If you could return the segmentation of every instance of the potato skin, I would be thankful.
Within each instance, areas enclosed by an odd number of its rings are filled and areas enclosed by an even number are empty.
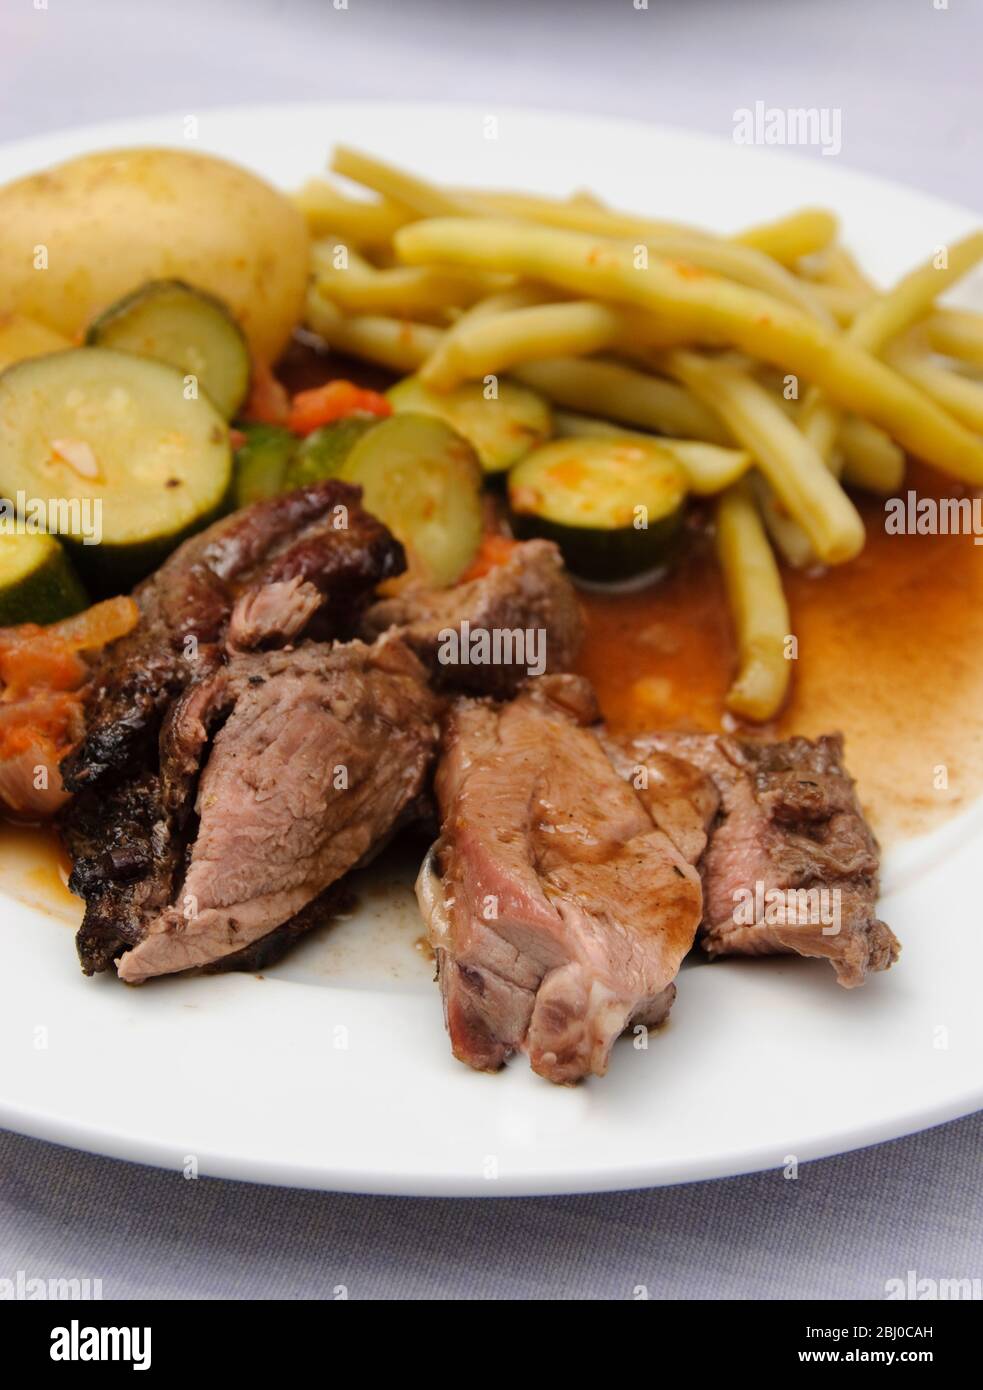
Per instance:
[[[96,152],[0,187],[0,312],[20,312],[69,337],[79,334],[102,310],[149,279],[174,277],[203,288],[223,300],[239,322],[257,359],[272,363],[301,319],[308,272],[308,233],[302,216],[283,195],[247,170],[212,156],[180,150],[147,148]],[[34,269],[35,247],[47,247],[48,269]]]

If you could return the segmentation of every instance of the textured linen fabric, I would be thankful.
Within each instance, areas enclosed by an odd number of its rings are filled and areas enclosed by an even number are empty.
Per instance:
[[[921,1279],[983,1277],[983,1114],[897,1141],[800,1167],[798,1179],[786,1180],[780,1169],[745,1177],[632,1193],[553,1198],[448,1200],[370,1197],[295,1191],[182,1176],[69,1151],[18,1136],[0,1133],[0,1276],[101,1278],[104,1297],[191,1298],[336,1298],[340,1289],[351,1299],[632,1299],[644,1288],[649,1298],[884,1298],[886,1281],[914,1269]]]
[[[670,0],[639,9],[629,0],[502,0],[483,5],[434,0],[267,0],[53,1],[46,10],[25,2],[0,6],[0,49],[6,61],[0,103],[0,138],[8,140],[98,120],[243,102],[363,98],[470,100],[625,115],[731,136],[735,110],[755,106],[838,108],[842,114],[842,162],[983,209],[983,142],[978,101],[983,5],[885,0]],[[776,1172],[639,1193],[549,1199],[445,1201],[337,1196],[181,1177],[0,1134],[0,1276],[102,1278],[104,1297],[334,1297],[341,1286],[354,1298],[629,1298],[643,1286],[651,1297],[882,1297],[887,1278],[983,1276],[983,1115],[902,1140],[802,1167],[795,1182]]]
[[[644,10],[625,0],[346,0],[245,0],[49,0],[48,10],[34,10],[31,0],[0,4],[4,69],[0,97],[0,138],[10,139],[97,120],[174,111],[196,112],[222,104],[364,98],[474,101],[486,104],[606,113],[688,127],[730,139],[737,109],[834,107],[842,112],[841,162],[980,207],[979,55],[983,38],[983,7],[969,0],[697,0],[650,0]],[[795,151],[828,162],[817,148]]]

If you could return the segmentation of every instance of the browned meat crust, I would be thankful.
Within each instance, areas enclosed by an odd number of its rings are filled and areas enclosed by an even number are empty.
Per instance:
[[[84,972],[102,971],[141,942],[178,899],[199,827],[194,794],[210,735],[219,719],[240,720],[235,707],[248,708],[253,690],[239,691],[236,674],[251,660],[251,678],[275,691],[302,686],[301,669],[315,666],[321,675],[307,674],[308,684],[330,683],[341,666],[399,664],[391,643],[388,657],[369,656],[358,642],[344,659],[324,640],[291,653],[248,649],[278,647],[304,636],[321,639],[351,634],[376,584],[404,568],[403,550],[382,524],[361,509],[359,489],[332,480],[241,510],[186,542],[136,592],[142,618],[133,633],[104,652],[87,697],[88,735],[63,765],[63,777],[76,795],[63,814],[60,827],[73,862],[71,888],[86,899],[86,913],[77,940]],[[279,927],[278,941],[286,941],[313,918],[307,913],[290,928],[288,919],[333,881],[328,871],[311,873],[288,911],[271,902],[258,930],[223,953],[230,957]],[[418,662],[404,649],[401,661],[411,664],[415,704],[428,711],[431,701]],[[178,712],[199,717],[200,741],[178,736]],[[415,730],[420,722],[407,714],[407,726]]]
[[[524,646],[519,660],[468,662],[447,659],[443,635],[451,631],[460,634],[532,632],[543,645],[544,672],[564,672],[571,668],[583,638],[583,618],[577,597],[556,546],[544,540],[517,544],[509,559],[479,578],[444,590],[415,590],[373,604],[362,621],[362,635],[369,639],[394,626],[431,672],[437,688],[507,697],[530,676],[528,647]],[[517,648],[505,653],[510,656],[519,652]]]
[[[310,637],[343,636],[353,632],[361,609],[378,583],[404,569],[403,549],[383,525],[359,506],[360,489],[330,480],[238,511],[185,542],[135,592],[142,619],[131,634],[106,649],[94,674],[86,704],[87,735],[61,766],[66,789],[76,792],[113,772],[130,777],[135,767],[155,765],[157,736],[166,707],[189,683],[214,665],[234,606],[240,615],[238,645],[251,629],[254,641],[277,636],[275,620],[248,627],[251,596],[274,584],[283,598],[292,595],[295,615],[301,586],[301,602],[316,590],[320,601],[305,611],[303,624],[281,623],[280,637],[294,638],[303,629]]]
[[[117,955],[139,942],[148,924],[172,900],[175,879],[183,858],[183,845],[163,813],[158,773],[144,770],[130,779],[114,779],[107,785],[88,787],[75,795],[61,829],[73,866],[69,882],[70,891],[86,899],[86,910],[76,941],[83,972],[89,975],[109,969]]]
[[[157,974],[258,959],[266,950],[284,946],[319,918],[307,910],[325,889],[377,852],[397,827],[416,812],[437,742],[436,704],[417,659],[394,637],[375,644],[305,644],[296,649],[238,655],[189,688],[172,706],[162,731],[160,776],[120,785],[117,799],[100,808],[97,789],[83,793],[69,833],[76,858],[73,886],[89,897],[78,946],[85,972],[106,968],[117,957],[120,976],[133,983]],[[276,930],[277,943],[257,945]]]
[[[670,734],[646,734],[624,745],[626,757],[642,761],[653,752],[676,755],[711,775],[720,797],[720,812],[702,862],[706,908],[701,940],[709,955],[787,953],[828,958],[840,984],[848,988],[862,984],[868,972],[888,969],[898,957],[900,946],[890,929],[875,915],[879,883],[879,851],[843,762],[843,740],[839,734],[769,743],[727,736]]]

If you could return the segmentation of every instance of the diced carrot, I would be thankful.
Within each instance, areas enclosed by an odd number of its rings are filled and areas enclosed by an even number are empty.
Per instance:
[[[290,400],[286,390],[267,365],[253,360],[249,396],[241,414],[243,419],[257,423],[281,425],[286,424],[290,409]]]
[[[392,413],[391,403],[379,393],[359,387],[350,381],[339,379],[331,381],[320,387],[301,392],[294,396],[287,421],[288,428],[300,435],[306,435],[323,426],[359,413],[385,417]]]
[[[486,533],[472,563],[461,576],[459,582],[466,582],[483,577],[498,566],[507,563],[519,542],[508,537],[494,533]]]

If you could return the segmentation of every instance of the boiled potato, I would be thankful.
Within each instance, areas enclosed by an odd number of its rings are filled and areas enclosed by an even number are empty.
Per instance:
[[[0,312],[25,314],[61,334],[74,337],[105,308],[149,279],[177,278],[206,290],[223,300],[241,324],[256,358],[271,363],[302,316],[308,269],[308,236],[303,218],[286,197],[244,169],[208,155],[169,149],[134,149],[93,153],[0,187]]]
[[[0,314],[0,371],[20,360],[69,348],[73,345],[69,339],[36,321],[16,313]]]

